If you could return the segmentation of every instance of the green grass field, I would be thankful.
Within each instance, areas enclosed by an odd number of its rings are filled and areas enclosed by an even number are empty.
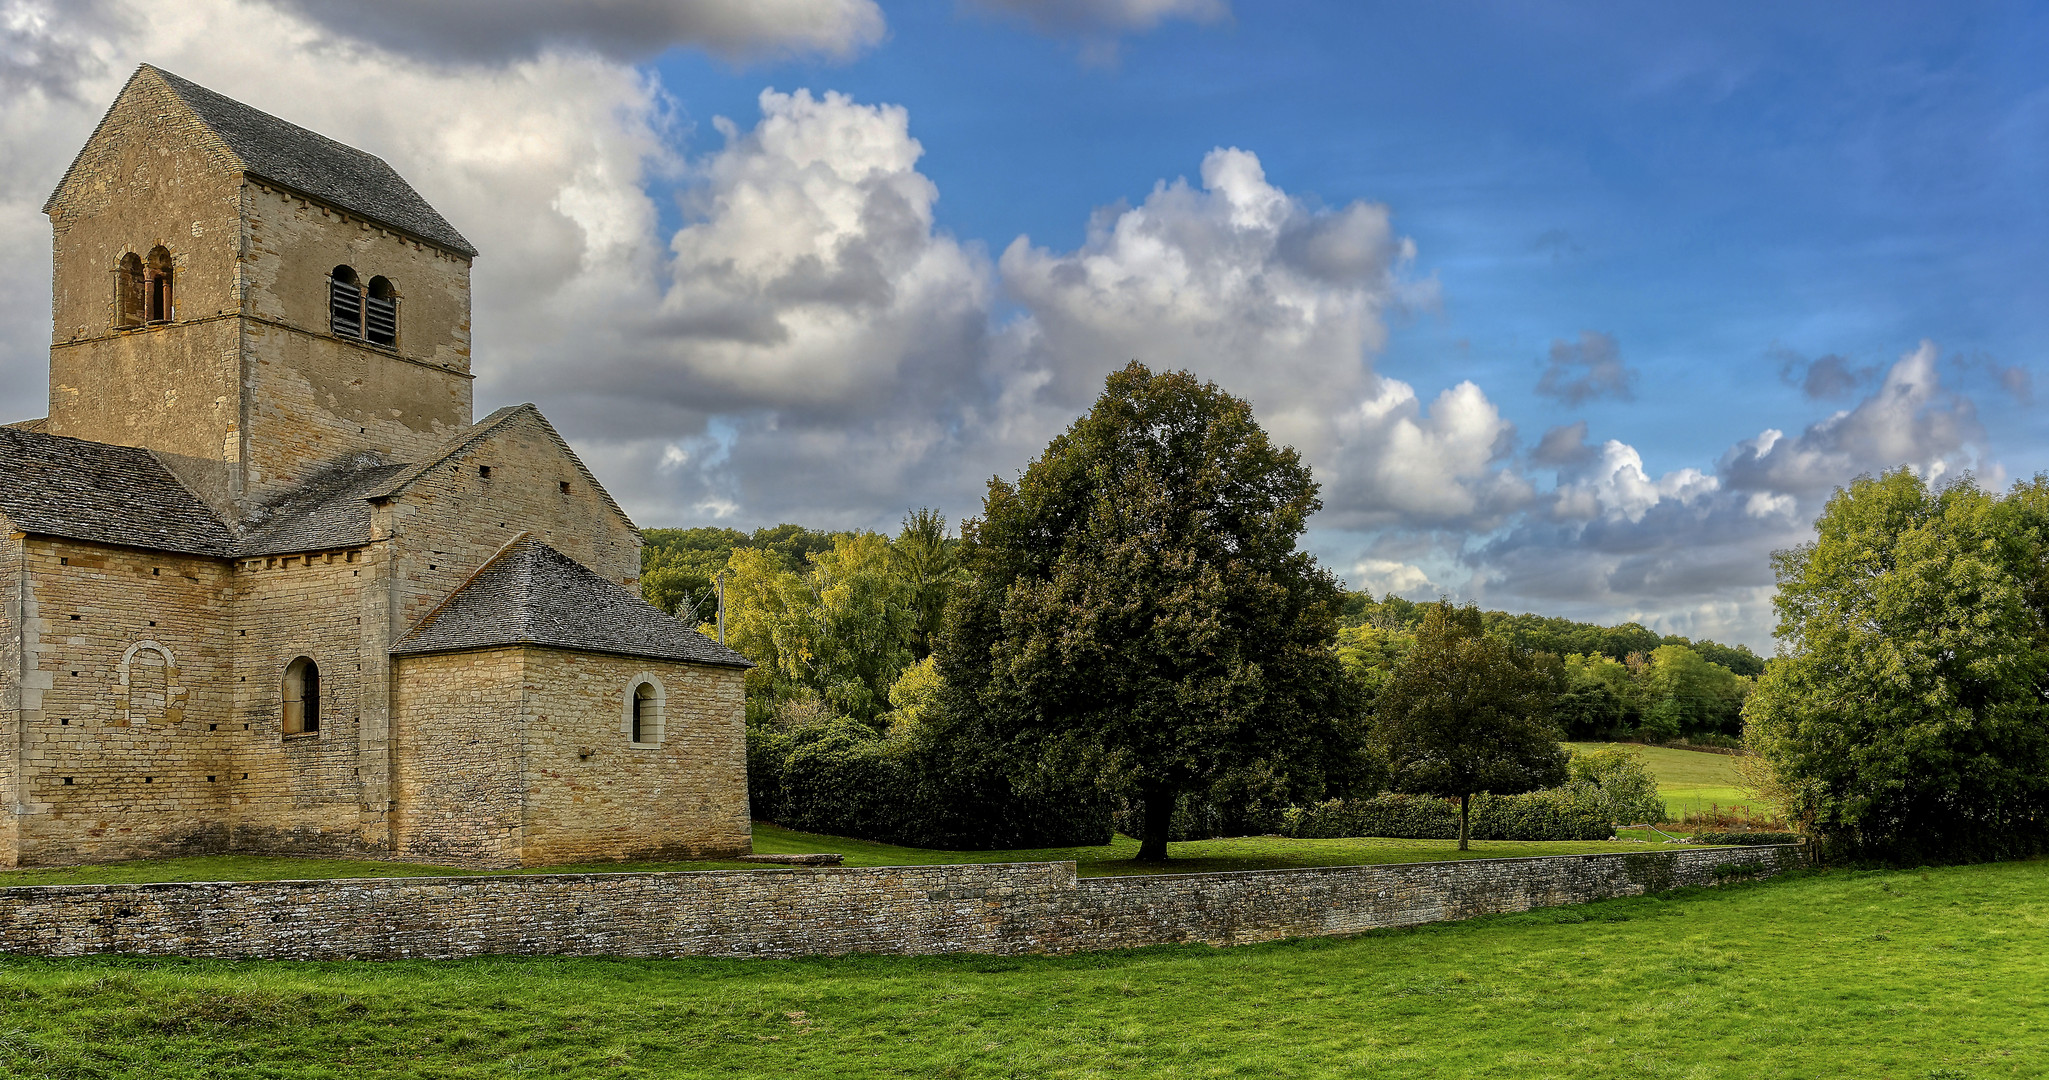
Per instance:
[[[1735,757],[1707,752],[1641,745],[1592,742],[1570,742],[1564,745],[1577,749],[1588,750],[1620,745],[1641,755],[1655,778],[1665,802],[1669,819],[1676,821],[1691,811],[1704,811],[1715,805],[1724,808],[1749,806],[1754,801],[1743,788]]]
[[[14,1078],[299,1079],[541,1077],[1011,1078],[1414,1077],[1945,1080],[2049,1075],[2049,861],[1916,871],[1831,873],[1390,932],[1231,949],[1176,947],[1053,958],[850,958],[791,961],[574,961],[503,959],[434,963],[327,963],[0,959],[0,1073]]]
[[[1457,852],[1455,841],[1368,839],[1346,840],[1297,840],[1277,838],[1245,838],[1170,844],[1170,863],[1135,863],[1138,841],[1121,836],[1104,846],[1003,851],[937,851],[802,833],[758,822],[754,828],[754,850],[766,854],[841,852],[848,866],[926,865],[952,863],[1075,860],[1082,876],[1171,872],[1180,873],[1571,854],[1645,849],[1647,845],[1629,842],[1473,842],[1471,852]],[[606,863],[543,867],[514,871],[474,871],[449,867],[372,861],[231,855],[148,860],[85,866],[0,871],[0,886],[210,881],[278,880],[299,878],[398,877],[492,873],[548,873],[764,869],[763,864],[715,861],[655,863]]]

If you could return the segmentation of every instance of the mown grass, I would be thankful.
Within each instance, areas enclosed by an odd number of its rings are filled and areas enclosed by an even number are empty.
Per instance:
[[[1832,1078],[1942,1080],[2044,1076],[2049,1064],[2049,863],[2042,861],[1913,872],[1837,872],[1391,932],[1229,949],[1174,947],[1063,957],[836,958],[789,961],[622,961],[503,959],[433,963],[311,963],[0,959],[0,1074],[28,1078],[205,1078],[764,1077],[1164,1077]]]
[[[1631,744],[1596,742],[1568,742],[1566,746],[1583,750],[1620,746],[1639,754],[1655,778],[1666,805],[1668,820],[1679,821],[1688,812],[1705,811],[1716,805],[1722,808],[1750,806],[1754,800],[1744,788],[1734,757],[1708,752]]]
[[[1596,853],[1664,848],[1672,845],[1617,841],[1471,841],[1471,851],[1458,852],[1456,840],[1346,839],[1297,839],[1277,837],[1251,837],[1170,843],[1168,863],[1134,861],[1139,841],[1120,834],[1103,846],[983,852],[939,851],[797,832],[757,822],[753,836],[757,853],[840,852],[849,866],[922,865],[977,862],[1074,860],[1081,876],[1229,871]]]
[[[1359,839],[1347,840],[1297,840],[1274,837],[1230,839],[1170,844],[1170,862],[1136,863],[1137,841],[1121,835],[1105,846],[1000,851],[937,851],[793,831],[758,822],[754,827],[754,851],[767,854],[841,852],[848,866],[872,866],[1075,860],[1082,876],[1168,872],[1179,873],[1591,853],[1645,849],[1645,844],[1621,842],[1473,842],[1471,852],[1458,853],[1455,841]],[[764,864],[720,861],[570,864],[508,871],[484,871],[432,865],[356,860],[234,855],[141,860],[97,865],[0,871],[0,886],[216,881],[253,881],[321,878],[446,876],[491,873],[559,873],[765,869]]]

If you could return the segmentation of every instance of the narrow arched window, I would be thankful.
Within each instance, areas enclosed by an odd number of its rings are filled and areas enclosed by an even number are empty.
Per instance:
[[[140,327],[145,322],[145,274],[142,256],[129,251],[121,259],[116,275],[115,326],[122,328]]]
[[[655,703],[654,690],[651,684],[641,683],[634,690],[631,741],[636,742],[655,742]]]
[[[395,347],[397,336],[397,317],[398,295],[392,282],[387,277],[377,276],[370,280],[366,293],[364,321],[366,339],[375,344]]]
[[[363,316],[364,312],[363,292],[356,272],[347,265],[335,266],[329,277],[330,319],[331,331],[339,337],[362,338],[364,334]]]
[[[637,675],[628,683],[623,727],[630,745],[642,747],[657,747],[664,741],[664,715],[665,695],[662,685],[652,674],[644,672]]]
[[[152,249],[144,262],[144,304],[146,321],[151,323],[168,322],[175,318],[173,287],[174,268],[172,257],[166,248],[160,245]]]
[[[318,732],[320,722],[320,684],[317,664],[311,658],[302,656],[291,661],[285,672],[282,695],[282,731],[287,735]]]

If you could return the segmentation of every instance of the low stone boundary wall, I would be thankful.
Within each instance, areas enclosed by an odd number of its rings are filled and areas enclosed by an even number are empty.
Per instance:
[[[1806,864],[1805,847],[1749,847],[1222,873],[1077,879],[1073,862],[900,867],[16,887],[0,889],[0,952],[45,956],[108,954],[287,959],[442,959],[495,954],[651,957],[780,957],[810,955],[1066,952],[1180,942],[1226,945],[1291,937],[1341,934],[1773,875]]]

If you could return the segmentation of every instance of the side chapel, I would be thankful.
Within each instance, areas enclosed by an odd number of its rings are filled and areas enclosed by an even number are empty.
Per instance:
[[[532,404],[472,419],[470,243],[383,161],[145,64],[130,79],[45,206],[55,233],[49,416],[0,429],[0,867],[226,852],[355,856],[490,867],[735,854],[749,850],[742,682],[746,659],[640,599],[638,529]]]

